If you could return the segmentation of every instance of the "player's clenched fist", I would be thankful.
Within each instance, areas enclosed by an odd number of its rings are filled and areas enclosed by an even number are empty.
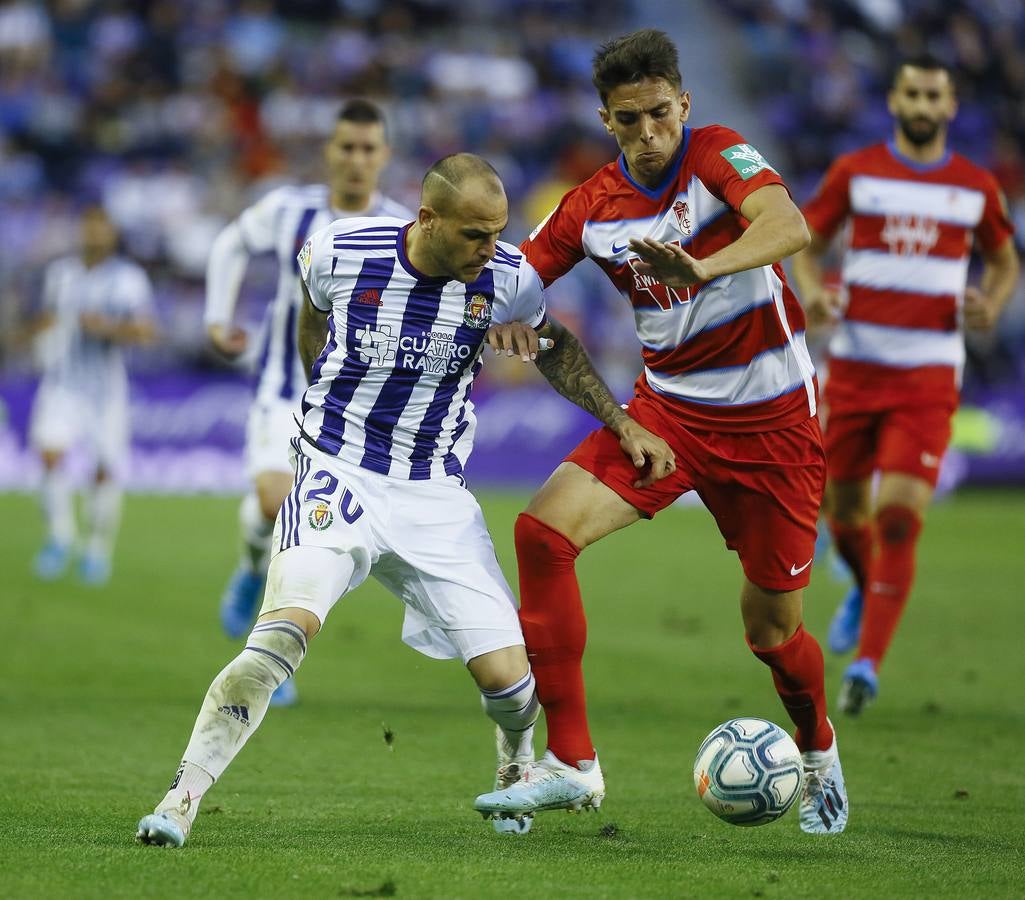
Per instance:
[[[667,443],[660,437],[652,433],[628,416],[624,416],[623,420],[615,425],[614,429],[620,440],[620,446],[638,470],[644,471],[643,476],[634,482],[633,486],[639,488],[648,486],[674,472],[676,468],[675,455]]]
[[[823,328],[831,326],[839,320],[841,313],[841,300],[838,290],[827,288],[823,288],[808,294],[803,300],[809,328]]]

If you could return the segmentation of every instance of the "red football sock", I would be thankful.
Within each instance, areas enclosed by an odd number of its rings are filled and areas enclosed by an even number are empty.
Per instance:
[[[890,644],[903,611],[913,582],[917,541],[923,523],[916,512],[908,507],[892,505],[879,510],[876,516],[878,550],[869,568],[864,600],[862,628],[858,658],[869,658],[878,668]]]
[[[825,698],[823,656],[820,646],[813,636],[806,632],[802,624],[792,636],[781,644],[770,648],[756,648],[748,644],[754,654],[771,669],[777,693],[797,729],[795,741],[801,751],[829,749],[833,741],[833,731],[827,719],[827,706]]]
[[[537,685],[538,698],[545,711],[549,750],[563,762],[574,765],[579,761],[592,759],[595,754],[588,728],[582,666],[582,658],[586,642],[586,622],[574,566],[580,551],[567,537],[530,515],[521,514],[516,521],[515,536],[521,598],[520,619],[530,662]]]
[[[829,524],[836,550],[851,570],[858,586],[864,589],[866,574],[869,570],[873,546],[872,528],[868,525],[858,526],[849,526],[830,519]]]

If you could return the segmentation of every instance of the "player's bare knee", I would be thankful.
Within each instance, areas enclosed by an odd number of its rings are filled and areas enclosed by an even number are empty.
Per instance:
[[[500,690],[522,679],[530,669],[524,645],[518,645],[489,652],[468,660],[467,667],[479,687],[486,691]]]
[[[307,638],[311,638],[319,632],[322,624],[317,616],[308,610],[297,607],[286,607],[261,614],[257,621],[259,625],[275,620],[286,620],[298,626],[304,633]]]
[[[831,520],[845,527],[856,528],[867,524],[871,516],[871,484],[859,482],[831,482],[827,484],[824,505]]]
[[[291,477],[283,473],[268,472],[259,474],[255,480],[256,492],[262,515],[269,521],[273,521],[290,489],[292,482]]]
[[[921,519],[917,511],[907,506],[896,504],[891,504],[880,509],[877,513],[875,519],[877,530],[881,543],[888,545],[894,545],[908,542],[916,536],[921,526]]]
[[[57,468],[62,464],[64,454],[62,450],[46,449],[40,450],[40,459],[47,472]]]
[[[802,623],[803,591],[783,591],[766,589],[747,581],[742,595],[741,606],[746,638],[752,647],[762,649],[777,646],[793,636]]]

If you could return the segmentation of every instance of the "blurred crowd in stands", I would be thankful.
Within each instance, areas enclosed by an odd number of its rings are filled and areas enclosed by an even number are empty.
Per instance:
[[[208,248],[220,227],[273,185],[322,181],[321,150],[344,97],[367,96],[385,107],[395,156],[384,183],[385,192],[415,208],[421,174],[433,160],[466,148],[486,155],[502,173],[514,209],[506,239],[517,243],[555,204],[562,193],[614,156],[615,150],[599,123],[589,69],[596,42],[627,29],[624,0],[594,4],[581,0],[476,0],[471,5],[451,0],[153,0],[149,2],[0,0],[0,330],[31,308],[41,265],[74,245],[76,212],[83,202],[101,201],[122,229],[127,252],[148,266],[156,284],[165,339],[138,364],[153,366],[202,355],[202,280]],[[571,311],[593,288],[600,288],[603,305],[618,305],[595,275],[585,273],[561,293]],[[618,342],[627,347],[630,381],[638,368],[629,330]],[[255,265],[247,282],[259,302],[261,273]]]
[[[51,0],[0,0],[0,334],[33,308],[41,265],[74,245],[76,212],[84,202],[101,201],[122,228],[127,252],[148,266],[157,287],[164,339],[141,365],[208,364],[201,321],[203,274],[208,247],[221,226],[274,184],[318,182],[321,147],[344,97],[366,95],[386,108],[395,157],[386,177],[386,192],[414,207],[420,175],[429,162],[456,150],[470,149],[490,157],[503,176],[514,208],[506,238],[518,243],[567,190],[614,156],[615,148],[599,124],[590,76],[591,53],[601,40],[640,25],[670,26],[645,20],[641,0],[282,0]],[[789,155],[785,169],[799,199],[804,199],[835,154],[886,136],[891,128],[882,98],[895,54],[927,48],[962,70],[961,112],[952,136],[955,147],[996,171],[1014,207],[1020,240],[1025,233],[1025,5],[1019,0],[832,0],[723,0],[741,27],[746,84]],[[553,303],[600,353],[602,367],[617,384],[630,384],[640,365],[626,307],[613,297],[595,267],[580,266],[578,278],[561,280]],[[259,319],[261,270],[251,266],[248,316]],[[19,368],[27,357],[0,342],[0,366]]]

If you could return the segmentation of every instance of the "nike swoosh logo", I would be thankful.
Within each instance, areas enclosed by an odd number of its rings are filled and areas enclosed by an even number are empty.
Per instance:
[[[627,244],[625,243],[619,247],[615,242],[612,245],[612,254],[617,255],[621,253],[627,249]]]
[[[795,564],[791,566],[790,572],[791,576],[795,576],[799,574],[809,567],[813,561],[814,557],[806,563],[800,567],[797,567]]]

